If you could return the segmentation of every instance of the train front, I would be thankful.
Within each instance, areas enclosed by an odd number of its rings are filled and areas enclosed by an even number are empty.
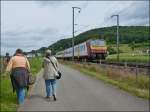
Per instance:
[[[94,40],[90,40],[89,43],[89,49],[90,57],[93,59],[91,60],[96,59],[105,59],[107,55],[107,49],[106,45],[105,40],[101,39],[98,39]]]

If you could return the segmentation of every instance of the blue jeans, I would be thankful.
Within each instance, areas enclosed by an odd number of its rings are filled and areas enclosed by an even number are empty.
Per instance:
[[[22,104],[24,102],[25,96],[25,89],[23,88],[19,88],[16,90],[17,96],[17,97],[19,104]]]
[[[51,97],[52,95],[56,95],[56,79],[48,79],[50,80],[45,80],[46,89],[47,97]]]

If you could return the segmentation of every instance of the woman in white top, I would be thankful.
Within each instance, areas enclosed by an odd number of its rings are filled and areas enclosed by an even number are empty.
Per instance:
[[[47,95],[46,98],[52,98],[53,96],[55,102],[56,100],[56,77],[58,69],[58,63],[57,59],[53,56],[51,54],[51,50],[47,50],[46,53],[46,55],[43,60],[43,66],[44,70],[43,77],[45,79],[46,91]],[[54,67],[55,65],[55,69]]]

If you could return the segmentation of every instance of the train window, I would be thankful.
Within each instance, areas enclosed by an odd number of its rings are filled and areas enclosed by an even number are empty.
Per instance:
[[[85,49],[85,45],[83,45],[83,52]]]
[[[80,51],[84,51],[85,49],[85,45],[81,45],[80,47]]]
[[[104,46],[105,45],[105,41],[103,40],[93,40],[89,43],[92,45],[97,45]]]
[[[70,49],[65,53],[67,54],[71,54],[72,53],[72,49]]]
[[[98,44],[101,45],[105,45],[105,41],[98,41]]]
[[[95,45],[95,41],[91,41],[90,43],[91,45]]]

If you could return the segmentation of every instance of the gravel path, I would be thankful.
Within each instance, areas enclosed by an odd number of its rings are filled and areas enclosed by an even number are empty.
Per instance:
[[[56,102],[52,101],[49,101],[44,98],[46,96],[45,89],[45,85],[44,81],[42,77],[42,70],[39,74],[37,80],[32,89],[24,104],[19,107],[18,111],[147,111],[149,110],[148,101],[140,98],[135,97],[128,93],[118,89],[116,87],[106,84],[103,82],[90,77],[91,76],[84,75],[76,70],[73,69],[63,65],[60,65],[61,70],[63,74],[63,75],[62,79],[58,81],[57,86],[58,86],[57,91],[57,96],[58,100]]]

